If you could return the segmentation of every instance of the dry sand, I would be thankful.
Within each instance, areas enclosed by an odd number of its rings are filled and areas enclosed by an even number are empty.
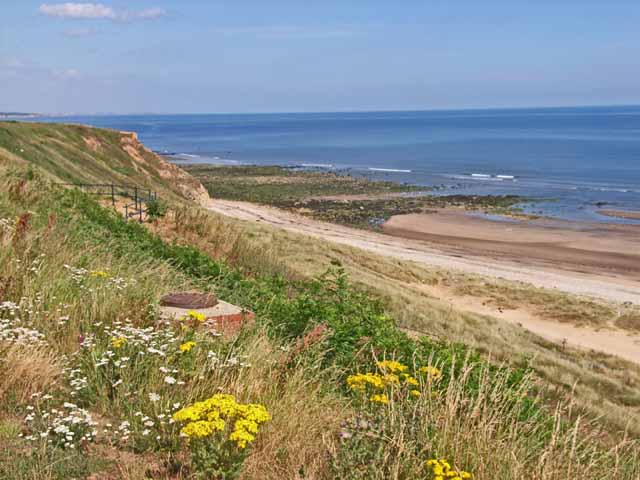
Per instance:
[[[271,207],[242,202],[213,200],[208,207],[213,211],[239,219],[258,222],[384,255],[446,269],[515,281],[521,281],[539,287],[558,290],[571,294],[588,296],[612,302],[640,304],[640,227],[624,225],[589,225],[545,220],[523,224],[512,222],[498,222],[468,216],[460,212],[444,212],[435,214],[405,215],[392,218],[384,227],[387,235],[318,221]],[[640,337],[614,330],[601,331],[538,319],[524,311],[496,312],[469,299],[450,298],[452,305],[459,309],[494,316],[522,326],[552,341],[567,341],[567,345],[588,348],[619,356],[640,363]]]

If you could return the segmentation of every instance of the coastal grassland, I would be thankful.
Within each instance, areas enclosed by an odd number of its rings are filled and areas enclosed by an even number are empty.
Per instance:
[[[528,365],[551,387],[546,394],[557,399],[571,398],[575,403],[574,412],[587,412],[591,418],[598,418],[613,431],[628,430],[636,435],[640,434],[640,389],[640,366],[622,359],[595,352],[565,348],[560,344],[547,341],[519,326],[508,323],[493,316],[476,314],[456,308],[443,297],[464,295],[506,309],[517,307],[546,319],[606,328],[620,315],[635,315],[635,310],[517,283],[453,272],[386,257],[347,246],[325,242],[306,236],[250,222],[244,222],[197,209],[185,208],[168,216],[164,221],[161,234],[170,241],[187,241],[216,256],[217,232],[223,232],[223,238],[229,237],[229,229],[244,233],[243,239],[281,266],[287,266],[283,271],[292,278],[310,278],[320,274],[334,262],[340,263],[359,288],[383,300],[386,309],[403,329],[415,335],[426,335],[444,341],[462,342],[496,361],[518,366]],[[250,270],[253,257],[248,254],[243,262]],[[231,238],[241,238],[237,232]]]
[[[515,205],[525,200],[519,196],[492,196],[454,195],[438,196],[424,194],[429,188],[386,181],[378,181],[325,171],[321,172],[292,169],[274,166],[239,166],[223,167],[207,165],[184,165],[185,169],[200,181],[214,198],[245,201],[269,205],[309,216],[315,219],[361,228],[377,228],[392,216],[396,215],[427,212],[432,209],[448,207],[482,211],[487,213],[516,215],[519,211]]]
[[[31,169],[38,168],[41,173],[56,182],[137,185],[141,189],[150,189],[158,192],[161,197],[175,201],[179,201],[185,198],[187,192],[196,192],[201,187],[197,181],[176,167],[147,149],[139,143],[135,134],[77,125],[1,121],[0,126],[0,164],[7,166]]]
[[[272,247],[228,234],[235,225],[221,233],[228,239],[168,242],[136,223],[128,222],[78,191],[51,188],[37,175],[15,172],[0,179],[0,314],[2,332],[0,348],[4,368],[11,371],[17,365],[39,379],[34,369],[46,366],[53,379],[42,378],[36,387],[0,377],[0,385],[9,392],[0,406],[0,477],[8,478],[201,478],[214,467],[223,469],[227,478],[347,478],[431,478],[426,460],[447,458],[454,468],[474,473],[476,479],[638,478],[638,445],[629,439],[606,439],[598,426],[584,419],[574,423],[572,406],[560,400],[554,409],[542,402],[544,387],[526,365],[508,367],[485,361],[469,347],[429,336],[414,340],[398,329],[382,301],[352,285],[344,269],[336,266],[312,278],[290,278],[275,266],[265,272],[251,262]],[[215,291],[219,297],[255,311],[255,325],[236,336],[216,336],[194,322],[171,323],[160,318],[157,308],[158,297],[168,291],[193,288]],[[207,399],[263,406],[272,418],[255,429],[255,439],[244,449],[231,438],[228,425],[219,433],[180,438],[184,415],[198,415],[195,402]],[[370,373],[370,379],[385,372],[385,384],[371,397],[349,387],[350,376]],[[202,442],[214,444],[231,456],[199,464]],[[15,347],[41,351],[30,368],[21,354],[8,353]],[[219,232],[191,224],[194,238]],[[223,257],[232,251],[244,252],[227,263]],[[205,246],[217,246],[217,258],[206,253]],[[200,419],[205,432],[213,423]]]
[[[630,308],[623,311],[615,321],[615,326],[634,332],[640,332],[640,309],[636,308]]]
[[[525,307],[540,318],[569,323],[579,326],[605,327],[610,324],[614,323],[622,328],[634,330],[625,326],[624,319],[632,316],[632,309],[628,311],[607,303],[565,294],[552,290],[536,287],[522,283],[497,281],[484,279],[476,276],[466,276],[465,281],[460,282],[455,279],[444,279],[442,284],[450,288],[455,295],[478,297],[502,309],[515,309]]]

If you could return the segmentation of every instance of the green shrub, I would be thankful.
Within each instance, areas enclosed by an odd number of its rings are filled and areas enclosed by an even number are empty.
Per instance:
[[[165,216],[167,212],[167,206],[165,202],[161,200],[155,199],[147,202],[147,208],[146,212],[148,219],[152,221],[156,220]]]

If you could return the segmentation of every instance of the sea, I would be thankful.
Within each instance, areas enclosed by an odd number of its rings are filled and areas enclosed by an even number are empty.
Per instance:
[[[640,222],[606,217],[597,213],[599,209],[640,210],[640,106],[604,107],[331,113],[135,115],[40,117],[39,121],[78,123],[136,132],[143,143],[155,151],[168,155],[174,162],[207,163],[230,165],[277,165],[327,171],[425,186],[436,195],[518,195],[530,199],[521,205],[526,212],[571,220],[628,223]]]

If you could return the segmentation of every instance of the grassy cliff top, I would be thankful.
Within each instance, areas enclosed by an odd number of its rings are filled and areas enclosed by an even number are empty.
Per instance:
[[[158,191],[160,195],[174,199],[180,198],[200,201],[207,198],[206,192],[198,181],[174,165],[144,147],[133,133],[75,125],[42,123],[0,122],[0,167],[13,168],[36,167],[55,182],[132,184]]]

